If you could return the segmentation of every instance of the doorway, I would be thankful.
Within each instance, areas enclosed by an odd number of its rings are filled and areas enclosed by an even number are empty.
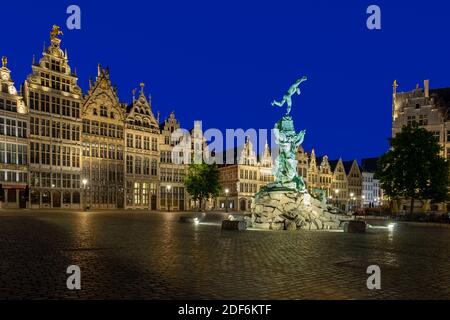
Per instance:
[[[55,190],[52,194],[52,207],[55,208],[60,208],[61,206],[61,196],[60,192],[56,191]]]

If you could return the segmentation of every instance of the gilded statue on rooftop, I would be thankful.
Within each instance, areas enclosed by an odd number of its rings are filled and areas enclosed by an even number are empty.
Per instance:
[[[51,40],[55,39],[59,35],[63,35],[63,32],[61,31],[59,26],[55,25],[54,24],[50,33],[50,36]]]

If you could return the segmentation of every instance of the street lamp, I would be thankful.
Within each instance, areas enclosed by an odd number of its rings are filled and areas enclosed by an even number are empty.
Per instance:
[[[338,199],[339,189],[335,189],[334,191],[336,196],[335,203],[337,207],[338,204]]]
[[[83,190],[83,210],[86,211],[87,209],[87,199],[86,190],[86,186],[88,182],[88,181],[85,177],[83,180],[82,178]]]
[[[350,194],[349,204],[350,202],[349,209],[350,210],[354,209],[353,208],[354,194],[353,192],[352,192],[350,192],[349,196]]]
[[[167,186],[168,196],[167,195],[168,203],[168,210],[170,213],[171,200],[171,196],[170,198],[171,192],[171,185],[169,185]]]
[[[225,206],[226,212],[228,212],[228,196],[229,190],[227,187],[225,190],[226,197]]]

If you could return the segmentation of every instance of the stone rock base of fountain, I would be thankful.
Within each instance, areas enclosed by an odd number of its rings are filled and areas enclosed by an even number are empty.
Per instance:
[[[262,191],[253,199],[251,207],[252,217],[251,221],[252,223],[251,227],[264,229],[279,230],[295,230],[299,229],[314,230],[325,230],[342,229],[342,221],[346,221],[351,220],[351,217],[335,214],[328,211],[327,205],[312,197],[307,193],[301,193],[294,191]]]

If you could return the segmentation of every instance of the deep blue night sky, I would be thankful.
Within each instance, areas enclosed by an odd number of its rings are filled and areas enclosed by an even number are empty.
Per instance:
[[[152,93],[154,113],[159,110],[164,119],[173,109],[185,128],[190,129],[194,120],[203,120],[203,128],[272,128],[274,123],[282,114],[282,110],[269,106],[273,98],[279,99],[291,83],[300,75],[308,75],[309,80],[301,85],[302,95],[294,98],[293,114],[297,130],[307,128],[304,149],[315,148],[318,155],[328,154],[330,158],[340,157],[347,159],[381,155],[387,148],[387,139],[390,134],[392,81],[397,78],[400,91],[410,90],[428,77],[432,88],[450,86],[450,46],[448,40],[450,33],[450,3],[442,1],[378,1],[374,2],[360,1],[234,1],[90,1],[10,1],[2,3],[2,32],[0,44],[0,55],[8,55],[8,65],[18,88],[30,71],[32,55],[41,56],[43,42],[49,43],[49,32],[52,24],[60,24],[64,33],[62,47],[68,49],[71,67],[77,68],[80,86],[86,91],[89,76],[95,76],[97,62],[110,67],[110,77],[118,87],[121,101],[130,102],[132,88],[138,88],[141,81],[146,82],[146,93]],[[82,30],[66,30],[66,7],[71,4],[79,4],[82,12]],[[369,31],[366,27],[366,7],[371,4],[380,5],[382,15],[382,30]]]

